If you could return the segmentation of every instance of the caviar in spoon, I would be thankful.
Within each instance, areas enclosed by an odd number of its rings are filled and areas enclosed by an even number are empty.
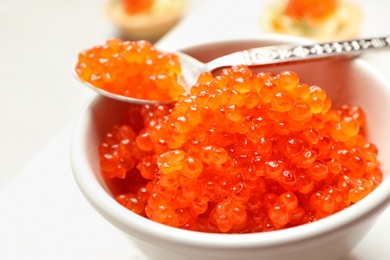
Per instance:
[[[119,39],[110,39],[104,45],[96,46],[90,49],[84,51],[79,54],[78,61],[74,69],[77,77],[93,89],[101,94],[124,101],[141,104],[158,102],[163,103],[171,102],[179,97],[185,90],[182,84],[182,74],[179,59],[175,54],[160,52],[150,43],[146,41],[123,41]]]

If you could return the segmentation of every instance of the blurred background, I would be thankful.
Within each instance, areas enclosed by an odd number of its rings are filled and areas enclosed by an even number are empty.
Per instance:
[[[82,50],[104,42],[110,37],[119,36],[117,28],[108,20],[105,11],[106,0],[69,0],[65,1],[41,0],[24,1],[20,0],[0,0],[0,7],[0,177],[0,187],[20,172],[28,161],[36,154],[57,134],[77,117],[91,91],[81,86],[71,74],[71,66],[76,61],[78,53]],[[194,10],[203,4],[206,0],[191,0],[186,11]]]

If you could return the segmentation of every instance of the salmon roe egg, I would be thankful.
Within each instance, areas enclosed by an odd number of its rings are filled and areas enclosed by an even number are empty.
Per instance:
[[[176,100],[184,91],[182,76],[179,58],[175,54],[160,52],[150,43],[146,41],[124,41],[114,38],[107,41],[105,44],[94,47],[79,53],[75,71],[80,79],[87,82],[96,87],[109,92],[135,98],[141,99],[161,101],[167,101]]]
[[[189,94],[181,95],[175,104],[165,105],[130,106],[124,117],[124,123],[116,125],[105,135],[99,148],[101,172],[107,182],[114,183],[114,195],[119,203],[130,210],[157,222],[174,227],[195,231],[219,233],[241,233],[264,232],[292,227],[312,222],[336,213],[360,201],[378,186],[382,180],[377,148],[366,139],[366,117],[363,110],[356,106],[344,105],[334,110],[329,104],[330,100],[323,88],[300,82],[297,74],[291,71],[284,71],[277,75],[266,73],[255,73],[245,66],[236,66],[224,70],[220,75],[214,76],[209,73],[203,73]]]

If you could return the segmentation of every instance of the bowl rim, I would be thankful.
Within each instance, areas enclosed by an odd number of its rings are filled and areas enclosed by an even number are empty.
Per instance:
[[[270,248],[282,245],[294,244],[303,241],[309,241],[313,238],[324,238],[330,233],[346,232],[345,230],[353,228],[356,224],[373,218],[386,208],[390,202],[390,173],[384,173],[385,177],[381,184],[372,192],[358,203],[349,207],[338,213],[317,221],[299,226],[275,231],[244,234],[222,234],[198,232],[169,227],[140,216],[128,210],[115,201],[101,186],[90,167],[85,160],[79,160],[86,157],[82,136],[86,134],[87,118],[91,116],[89,108],[99,102],[101,98],[95,94],[86,104],[76,121],[73,131],[71,142],[70,156],[73,175],[81,191],[94,208],[117,227],[136,238],[147,237],[152,240],[158,240],[160,244],[168,245],[172,243],[176,246],[180,245],[203,248],[222,248],[231,250],[255,248],[261,249]],[[269,34],[255,37],[232,39],[234,41],[254,40],[259,41],[280,41],[284,43],[291,42],[295,43],[312,41],[298,37],[289,37]],[[381,82],[390,86],[390,82],[380,72],[376,70],[367,62],[358,57],[350,62],[355,62],[377,78]],[[207,42],[203,45],[231,41],[229,39]],[[197,44],[198,47],[204,44]]]

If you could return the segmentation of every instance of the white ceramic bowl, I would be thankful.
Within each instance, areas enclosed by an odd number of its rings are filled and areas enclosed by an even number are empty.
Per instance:
[[[128,210],[117,203],[111,196],[99,173],[99,162],[97,147],[103,134],[114,124],[120,121],[121,112],[127,105],[121,102],[102,97],[96,97],[88,104],[80,116],[75,127],[71,147],[71,162],[75,178],[82,192],[98,213],[123,232],[151,259],[194,259],[256,259],[279,260],[291,259],[312,260],[339,259],[357,245],[372,226],[380,213],[387,207],[390,199],[390,164],[390,122],[387,114],[390,110],[390,83],[364,61],[359,59],[332,59],[286,65],[280,65],[261,69],[278,73],[285,68],[299,73],[301,82],[322,86],[336,105],[343,103],[359,105],[367,112],[369,139],[377,145],[380,151],[379,156],[385,178],[380,186],[360,202],[336,214],[316,222],[288,229],[264,233],[242,234],[211,234],[178,229],[155,223]],[[259,38],[213,43],[186,49],[186,51],[204,61],[229,52],[250,47],[291,42],[303,42],[303,39],[270,35],[266,35]]]

